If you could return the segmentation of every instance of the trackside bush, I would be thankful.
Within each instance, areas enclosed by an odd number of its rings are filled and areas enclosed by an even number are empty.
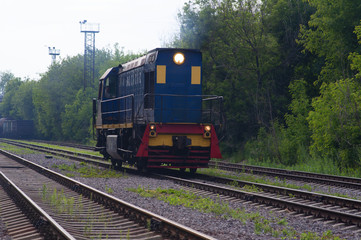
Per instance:
[[[310,148],[311,152],[314,156],[319,155],[323,157],[328,157],[334,160],[337,165],[342,168],[349,168],[360,167],[361,147],[361,88],[360,83],[353,79],[346,79],[331,83],[323,83],[319,97],[313,99],[312,104],[314,110],[309,113],[308,119],[313,141]]]
[[[277,121],[273,121],[268,129],[261,128],[258,133],[257,139],[247,142],[245,147],[246,157],[251,158],[260,162],[270,161],[275,163],[279,163],[290,166],[305,161],[308,157],[308,147],[310,143],[310,132],[307,120],[308,114],[311,108],[309,97],[307,94],[307,83],[303,79],[292,81],[289,87],[292,96],[292,100],[289,106],[290,113],[285,115],[286,127]]]

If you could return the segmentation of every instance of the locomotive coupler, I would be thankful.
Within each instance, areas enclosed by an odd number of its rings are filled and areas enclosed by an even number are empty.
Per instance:
[[[172,139],[173,143],[173,147],[177,150],[182,150],[186,149],[186,147],[191,145],[192,144],[192,140],[186,136],[173,136]]]

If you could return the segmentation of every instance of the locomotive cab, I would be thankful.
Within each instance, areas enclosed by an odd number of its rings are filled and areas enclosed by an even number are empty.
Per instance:
[[[98,97],[94,115],[96,116],[97,144],[96,149],[100,151],[106,158],[110,158],[115,167],[120,167],[123,161],[137,165],[139,169],[150,168],[178,168],[182,169],[189,168],[194,172],[198,167],[208,167],[209,158],[221,158],[216,131],[216,128],[222,124],[222,96],[208,96],[202,95],[202,79],[201,72],[202,56],[198,50],[175,49],[156,49],[151,51],[145,56],[107,70],[100,79]]]

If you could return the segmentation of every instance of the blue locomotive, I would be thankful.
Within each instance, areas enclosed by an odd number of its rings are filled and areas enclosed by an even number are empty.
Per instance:
[[[159,168],[178,168],[182,170],[189,168],[191,172],[195,172],[197,168],[207,168],[210,158],[221,158],[218,139],[216,132],[222,124],[222,96],[202,95],[202,56],[199,50],[165,48],[158,48],[137,59],[107,70],[100,79],[98,98],[93,101],[93,116],[95,124],[97,141],[96,150],[103,154],[105,158],[110,159],[115,168],[121,167],[123,162],[136,165],[138,169]]]

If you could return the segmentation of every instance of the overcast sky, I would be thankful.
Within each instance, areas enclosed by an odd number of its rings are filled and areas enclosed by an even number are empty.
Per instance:
[[[138,52],[142,50],[150,50],[160,46],[179,30],[179,24],[177,18],[177,14],[187,0],[0,0],[0,72],[9,71],[18,77],[24,78],[39,79],[39,74],[46,72],[52,60],[47,47],[54,47],[60,50],[60,57],[73,56],[84,53],[84,33],[80,32],[80,21],[85,20],[91,23],[100,23],[100,32],[96,34],[95,41],[96,48],[100,49],[104,47],[111,48],[116,42],[127,51]]]

